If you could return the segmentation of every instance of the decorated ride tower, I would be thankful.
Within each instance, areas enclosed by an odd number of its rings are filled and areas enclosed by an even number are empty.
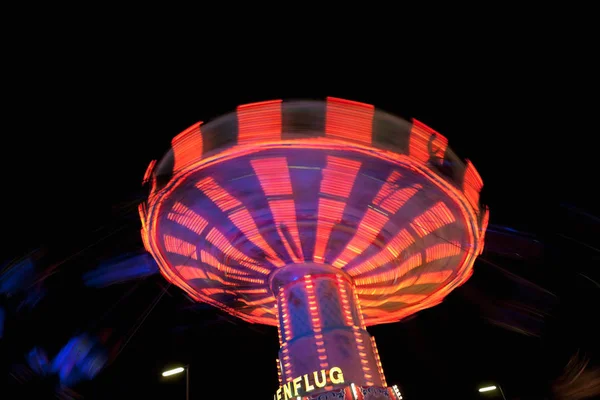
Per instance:
[[[344,398],[349,399],[402,398],[397,389],[388,388],[374,338],[369,335],[367,326],[398,321],[420,310],[434,306],[471,276],[474,260],[482,252],[489,211],[478,202],[483,183],[472,162],[460,160],[450,149],[446,137],[417,121],[408,122],[366,104],[329,97],[326,101],[270,101],[239,106],[236,111],[205,124],[196,123],[175,137],[168,153],[157,163],[152,161],[143,180],[151,186],[148,200],[140,206],[144,245],[157,261],[163,275],[197,301],[205,302],[249,322],[277,326],[281,346],[277,363],[280,387],[274,390],[274,399]]]

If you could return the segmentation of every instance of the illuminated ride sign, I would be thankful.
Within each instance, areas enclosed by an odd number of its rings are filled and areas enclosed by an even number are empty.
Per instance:
[[[316,389],[323,388],[327,386],[340,384],[344,383],[344,377],[341,368],[337,367],[330,368],[332,369],[316,371],[311,374],[305,374],[302,376],[297,377],[280,387],[274,396],[274,400],[290,400],[296,397],[310,392]]]

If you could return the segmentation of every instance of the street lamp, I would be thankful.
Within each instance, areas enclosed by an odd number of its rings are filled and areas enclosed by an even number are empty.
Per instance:
[[[498,386],[495,385],[490,385],[492,386],[487,386],[479,388],[478,391],[481,393],[492,391],[499,390],[503,399],[506,400],[506,398],[502,389],[499,384]]]
[[[178,374],[184,371],[186,372],[186,400],[189,400],[189,365],[184,366],[186,367],[179,367],[169,370],[163,372],[161,376],[166,377]]]

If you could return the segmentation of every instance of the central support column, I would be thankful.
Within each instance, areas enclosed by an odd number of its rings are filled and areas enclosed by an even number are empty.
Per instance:
[[[354,383],[359,386],[386,386],[385,380],[375,343],[366,330],[363,318],[351,278],[341,270],[330,266],[313,263],[289,265],[276,271],[271,278],[271,288],[277,300],[278,309],[280,345],[278,370],[282,386],[296,379],[296,387],[300,387],[296,396],[306,393],[315,394]],[[330,369],[338,367],[342,372]]]

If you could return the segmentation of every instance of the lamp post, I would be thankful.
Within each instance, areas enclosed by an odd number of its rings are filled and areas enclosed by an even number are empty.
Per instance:
[[[506,399],[505,395],[500,385],[490,385],[492,386],[487,386],[479,388],[478,391],[481,393],[485,392],[494,391],[498,389],[503,399],[506,400]]]
[[[186,400],[189,400],[189,365],[187,365],[183,367],[178,367],[170,370],[164,371],[162,374],[163,377],[167,377],[169,376],[178,374],[184,371],[186,372]]]

